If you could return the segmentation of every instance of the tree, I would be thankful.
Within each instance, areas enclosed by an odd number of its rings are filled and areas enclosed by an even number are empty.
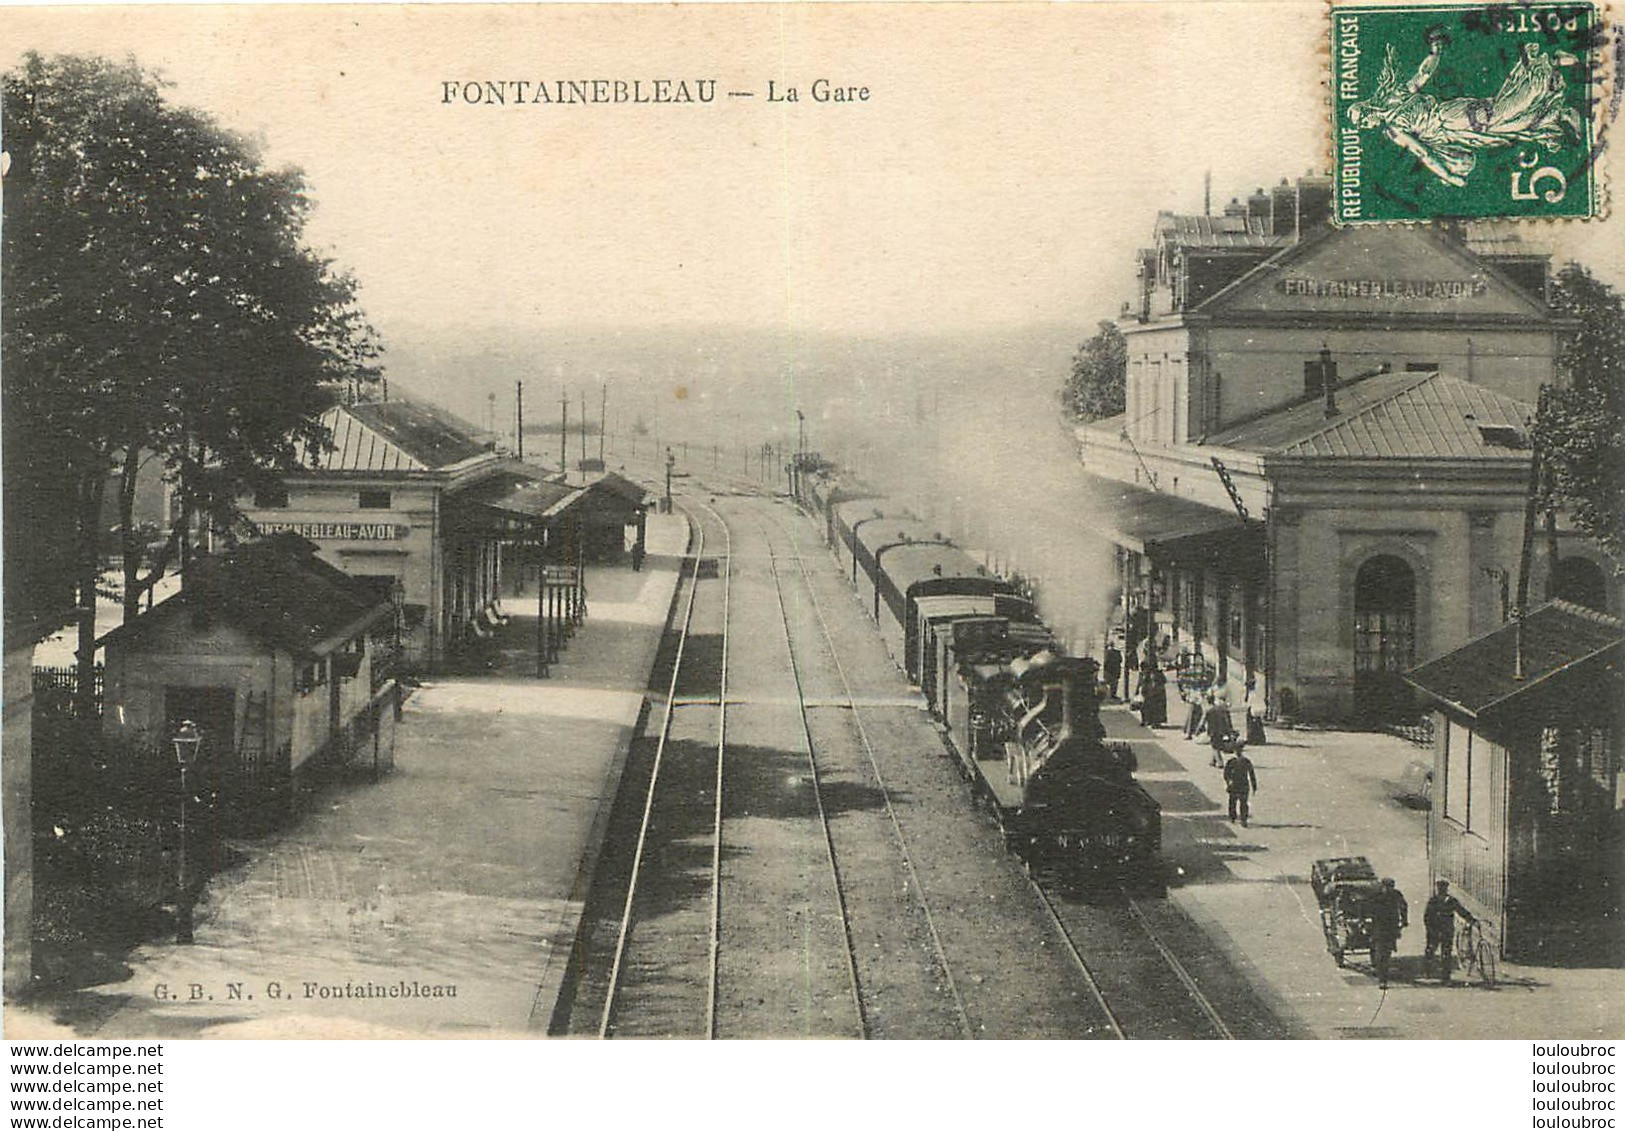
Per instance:
[[[238,498],[294,466],[301,445],[319,448],[329,440],[318,421],[338,382],[376,377],[374,336],[354,304],[355,283],[301,243],[308,203],[298,170],[265,170],[253,145],[199,113],[167,104],[157,81],[134,62],[31,55],[4,79],[3,323],[5,413],[8,429],[29,435],[35,475],[56,482],[70,506],[53,516],[8,511],[7,523],[51,521],[71,527],[70,573],[77,603],[81,705],[88,703],[95,634],[95,600],[106,536],[100,516],[110,483],[119,503],[115,542],[123,563],[126,616],[177,555],[184,561],[194,521],[231,522]],[[136,472],[146,458],[160,458],[182,501],[155,568],[140,576],[146,540],[132,519]],[[17,469],[8,444],[6,479]]]
[[[1578,321],[1578,328],[1560,347],[1558,363],[1565,382],[1543,391],[1535,426],[1535,440],[1545,473],[1542,506],[1566,509],[1577,527],[1598,541],[1616,562],[1625,560],[1625,307],[1619,294],[1578,264],[1570,263],[1558,272],[1551,292],[1554,311]]]
[[[1073,360],[1071,372],[1062,390],[1061,399],[1067,415],[1079,421],[1088,422],[1120,414],[1125,411],[1126,359],[1126,342],[1120,330],[1111,321],[1100,321],[1096,336],[1081,344]]]

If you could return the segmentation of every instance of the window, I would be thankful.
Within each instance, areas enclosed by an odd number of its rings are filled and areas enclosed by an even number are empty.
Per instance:
[[[1445,735],[1444,809],[1442,815],[1468,829],[1472,828],[1470,806],[1472,774],[1472,732],[1453,721],[1447,723]]]
[[[1438,372],[1439,366],[1437,362],[1425,361],[1427,362],[1407,362],[1405,366],[1405,371],[1414,373],[1419,372]]]
[[[289,504],[289,493],[285,485],[280,484],[254,492],[254,508],[263,509],[288,508]]]
[[[359,491],[359,506],[363,509],[391,509],[391,493],[388,489],[364,488]]]
[[[295,682],[296,690],[303,695],[327,683],[327,663],[325,658],[300,665],[297,671]]]

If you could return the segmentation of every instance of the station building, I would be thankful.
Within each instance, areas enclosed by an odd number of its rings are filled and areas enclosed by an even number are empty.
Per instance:
[[[327,411],[322,422],[332,435],[332,448],[302,459],[303,469],[285,476],[280,487],[242,501],[242,512],[261,534],[295,533],[316,544],[322,558],[348,573],[396,592],[400,657],[408,665],[434,667],[497,606],[502,545],[528,524],[528,516],[492,507],[523,483],[541,478],[540,472],[505,456],[475,427],[434,406],[397,399],[340,405]]]
[[[1415,710],[1402,672],[1502,624],[1519,571],[1531,454],[1528,428],[1541,385],[1556,382],[1560,338],[1573,328],[1546,305],[1548,258],[1509,238],[1486,238],[1459,226],[1331,228],[1329,181],[1308,177],[1231,204],[1221,216],[1159,214],[1152,247],[1139,253],[1139,291],[1118,324],[1127,342],[1126,411],[1075,430],[1081,459],[1117,545],[1124,609],[1131,633],[1163,635],[1213,670],[1238,702],[1250,681],[1276,714],[1312,719],[1383,718]],[[1559,523],[1542,533],[1530,592],[1566,597],[1617,612],[1622,592],[1595,544]]]

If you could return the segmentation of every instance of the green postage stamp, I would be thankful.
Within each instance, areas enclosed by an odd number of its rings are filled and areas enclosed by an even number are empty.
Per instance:
[[[1591,217],[1600,209],[1593,108],[1599,96],[1597,64],[1604,33],[1594,4],[1532,3],[1484,5],[1334,6],[1331,11],[1331,66],[1336,222],[1344,224],[1448,218]]]

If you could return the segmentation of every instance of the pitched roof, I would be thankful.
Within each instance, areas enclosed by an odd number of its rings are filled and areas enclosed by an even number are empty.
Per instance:
[[[398,471],[435,470],[457,464],[491,450],[491,446],[475,426],[434,405],[399,399],[337,406],[325,413],[322,422],[332,434],[334,449],[317,453],[312,465],[326,471]]]
[[[299,655],[321,655],[390,612],[390,599],[369,582],[352,577],[317,557],[317,545],[295,534],[283,532],[197,562],[179,594],[108,634],[102,641],[129,641],[159,619],[186,613],[227,622],[256,638]]]
[[[1221,248],[1275,248],[1284,247],[1294,242],[1292,235],[1271,235],[1265,218],[1254,216],[1161,213],[1156,220],[1156,235],[1162,240],[1186,247]]]
[[[1527,462],[1527,423],[1535,411],[1530,405],[1472,383],[1434,371],[1378,374],[1352,381],[1335,389],[1336,416],[1327,417],[1319,394],[1206,438],[1207,444],[1273,455],[1363,459],[1394,458],[1499,458]]]
[[[1413,669],[1405,678],[1425,693],[1475,718],[1500,712],[1534,689],[1554,688],[1584,670],[1596,678],[1622,681],[1621,659],[1625,651],[1625,622],[1564,600],[1554,600],[1531,611],[1521,620],[1522,680],[1515,678],[1515,654],[1518,650],[1520,630],[1516,623],[1508,624],[1445,655]]]
[[[587,483],[587,490],[605,492],[629,502],[635,506],[641,506],[649,494],[643,487],[614,471],[603,471],[592,476]]]

